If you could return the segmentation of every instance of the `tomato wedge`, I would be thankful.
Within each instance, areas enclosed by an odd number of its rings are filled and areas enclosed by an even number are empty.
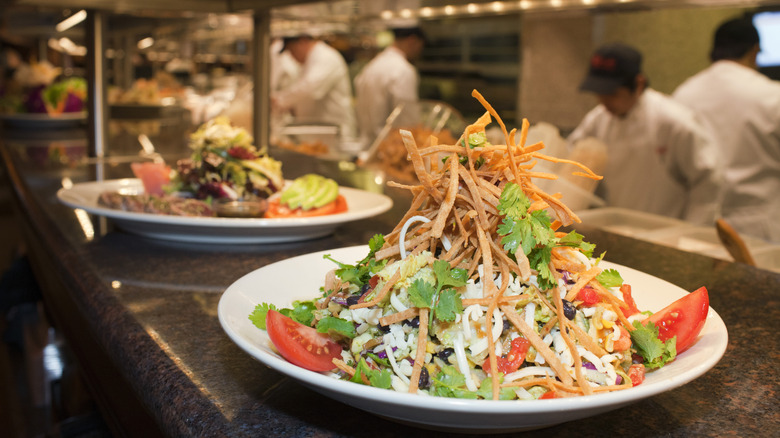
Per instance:
[[[342,347],[329,339],[326,335],[319,333],[313,328],[305,326],[274,310],[269,310],[266,319],[266,327],[269,337],[281,355],[291,363],[306,369],[319,372],[328,371],[335,368],[332,359],[341,357]]]
[[[659,331],[659,339],[664,342],[677,335],[676,346],[677,355],[691,347],[704,326],[709,307],[708,292],[704,286],[695,291],[681,298],[649,317],[648,321],[653,322]]]
[[[281,204],[279,197],[268,200],[268,208],[265,214],[266,218],[308,217],[321,216],[340,213],[348,210],[346,200],[342,195],[338,195],[336,200],[321,207],[305,210],[299,208],[293,209]]]

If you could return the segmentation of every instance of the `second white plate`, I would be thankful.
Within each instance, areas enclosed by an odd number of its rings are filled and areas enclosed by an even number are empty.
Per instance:
[[[191,217],[129,212],[103,207],[97,203],[99,194],[105,191],[118,191],[129,194],[143,193],[143,185],[139,179],[130,178],[124,179],[79,183],[69,188],[60,189],[57,194],[59,200],[68,206],[113,219],[118,227],[128,232],[154,238],[187,242],[244,244],[257,243],[273,243],[306,240],[324,236],[334,231],[336,227],[345,223],[375,216],[385,212],[392,207],[392,200],[385,195],[346,187],[339,188],[341,194],[347,199],[348,211],[337,214],[306,218],[281,218],[277,219],[251,218]]]

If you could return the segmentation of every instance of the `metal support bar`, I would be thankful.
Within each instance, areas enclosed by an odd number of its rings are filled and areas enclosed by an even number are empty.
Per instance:
[[[88,121],[89,155],[93,157],[104,157],[106,152],[106,143],[108,128],[108,111],[105,72],[105,48],[106,38],[105,23],[106,17],[104,11],[90,10],[87,15],[86,26],[86,35],[89,46],[87,56],[88,104]]]
[[[270,138],[270,74],[271,70],[270,63],[270,49],[271,37],[270,33],[271,13],[270,9],[254,10],[253,45],[253,68],[252,72],[253,80],[253,131],[255,143],[258,147],[268,146]]]

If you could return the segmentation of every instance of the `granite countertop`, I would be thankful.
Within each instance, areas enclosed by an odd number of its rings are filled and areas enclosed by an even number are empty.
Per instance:
[[[373,436],[452,436],[390,421],[329,399],[254,360],[227,337],[217,318],[217,305],[224,290],[241,276],[270,263],[310,252],[365,243],[372,234],[388,232],[408,206],[408,198],[349,165],[286,157],[285,168],[289,175],[311,171],[335,175],[345,181],[375,181],[397,203],[391,212],[337,228],[333,235],[308,241],[278,244],[229,245],[170,242],[139,237],[115,229],[111,221],[92,216],[88,226],[69,208],[57,202],[55,194],[65,176],[74,182],[92,180],[96,174],[108,179],[130,176],[127,164],[107,164],[98,170],[93,165],[34,162],[24,142],[13,144],[5,139],[0,147],[15,191],[29,247],[51,265],[37,266],[44,280],[46,303],[58,316],[66,325],[73,319],[81,329],[67,339],[84,361],[100,353],[122,381],[161,436],[278,436],[305,437]],[[582,226],[577,229],[601,251],[607,251],[606,259],[649,273],[690,291],[704,285],[709,289],[711,305],[728,327],[729,343],[725,355],[712,370],[686,385],[610,412],[540,430],[527,432],[527,436],[767,436],[780,428],[778,409],[778,342],[776,336],[780,274],[714,259]],[[132,412],[115,412],[117,424],[132,423]],[[104,409],[119,410],[107,400]],[[118,391],[104,388],[108,398]],[[99,371],[89,377],[100,381]]]

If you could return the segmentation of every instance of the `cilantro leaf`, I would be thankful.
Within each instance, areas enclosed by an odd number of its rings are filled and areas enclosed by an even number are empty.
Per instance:
[[[441,370],[432,380],[431,392],[433,395],[453,398],[478,399],[477,393],[469,391],[466,387],[465,378],[454,366],[444,366]]]
[[[315,301],[294,301],[292,310],[288,312],[280,311],[281,313],[306,326],[311,326],[314,319],[314,312],[316,309]]]
[[[499,234],[503,236],[501,242],[506,250],[514,255],[521,249],[528,258],[531,267],[538,272],[539,287],[546,290],[553,287],[558,283],[549,267],[552,249],[557,243],[554,231],[551,227],[551,221],[547,212],[543,210],[528,212],[531,202],[523,192],[521,187],[515,183],[507,183],[502,191],[498,205],[499,211],[504,217],[498,227]]]
[[[444,260],[436,260],[433,264],[433,268],[437,281],[437,291],[442,290],[445,286],[458,287],[464,286],[466,284],[468,272],[464,269],[458,268],[451,268],[450,263]]]
[[[421,279],[417,279],[410,286],[407,291],[412,303],[415,307],[426,308],[431,308],[433,304],[436,291],[431,284]]]
[[[272,304],[268,303],[262,303],[257,305],[253,311],[249,316],[250,321],[257,327],[262,330],[266,330],[266,320],[267,314],[269,310],[278,310],[276,306]]]
[[[567,246],[579,249],[586,257],[592,257],[593,252],[595,249],[595,244],[590,243],[583,241],[584,237],[580,234],[575,231],[572,231],[565,236],[564,236],[559,239],[558,244],[563,246]]]
[[[653,369],[660,368],[667,363],[672,361],[676,356],[676,336],[664,342],[658,339],[658,329],[653,323],[649,321],[644,325],[638,321],[634,321],[632,325],[636,328],[630,334],[634,346],[638,353],[643,357],[645,366],[649,369]]]
[[[361,376],[365,376],[368,380],[371,387],[372,386],[387,389],[391,388],[391,379],[392,375],[389,370],[375,370],[370,367],[364,358],[361,358],[355,370],[355,373],[350,381],[361,384],[365,384]]]
[[[552,251],[552,247],[546,247],[537,250],[531,253],[528,258],[531,265],[533,267],[537,270],[537,283],[542,290],[548,290],[557,287],[557,281],[550,267]]]
[[[335,333],[351,339],[356,336],[356,332],[354,324],[352,322],[336,317],[330,316],[326,316],[317,323],[316,329],[320,333],[330,334]]]
[[[492,400],[493,396],[492,385],[492,377],[487,377],[482,381],[477,393],[478,395],[487,400]],[[512,389],[513,388],[506,387],[499,389],[499,400],[510,400],[518,398],[516,394]],[[499,374],[499,383],[503,382],[503,374]]]
[[[340,278],[343,282],[348,282],[357,286],[361,286],[365,284],[370,280],[371,272],[379,272],[386,264],[387,260],[378,261],[374,258],[375,254],[385,243],[384,236],[380,234],[375,234],[369,241],[369,252],[365,258],[353,265],[342,263],[332,258],[328,253],[322,257],[335,263],[340,267],[335,272],[336,276]]]
[[[623,284],[623,280],[618,271],[614,269],[606,269],[596,276],[597,281],[607,288],[612,287],[618,287]]]
[[[461,297],[457,291],[453,289],[446,289],[439,294],[439,298],[435,306],[435,313],[438,319],[449,322],[454,321],[457,315],[458,315],[462,312],[463,308]]]
[[[369,246],[370,252],[366,259],[362,260],[365,262],[369,258],[373,257],[374,253],[380,250],[385,243],[384,236],[380,234],[376,234],[370,238],[369,242]]]

